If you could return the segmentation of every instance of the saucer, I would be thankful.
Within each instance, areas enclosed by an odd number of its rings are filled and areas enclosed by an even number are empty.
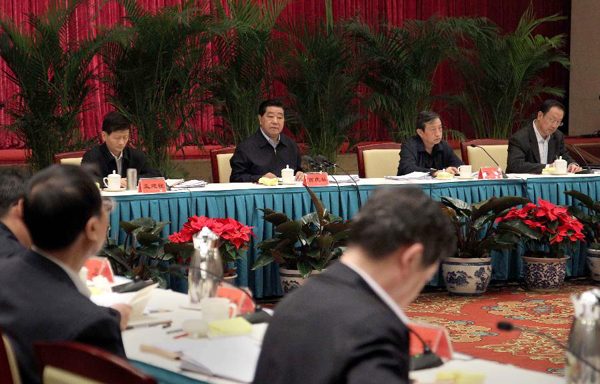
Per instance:
[[[570,173],[568,172],[553,172],[550,174],[555,175],[567,175]]]
[[[122,192],[126,190],[126,188],[124,187],[117,189],[110,189],[106,188],[102,190],[105,192]]]
[[[472,176],[462,176],[459,175],[455,177],[462,180],[470,180],[475,178]]]

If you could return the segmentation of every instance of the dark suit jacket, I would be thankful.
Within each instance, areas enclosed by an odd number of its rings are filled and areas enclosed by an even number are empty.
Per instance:
[[[261,384],[278,384],[373,383],[408,383],[409,359],[409,345],[407,328],[390,308],[377,296],[360,276],[341,262],[337,262],[324,273],[311,277],[307,283],[282,301],[277,307],[265,335],[254,381]]]
[[[16,254],[25,250],[23,246],[18,240],[11,230],[3,223],[0,220],[0,260],[3,259],[9,258]]]
[[[33,251],[25,251],[15,257],[3,261],[0,270],[0,327],[9,338],[15,350],[24,383],[37,383],[41,381],[37,373],[32,344],[37,341],[75,341],[99,347],[125,358],[120,329],[120,315],[116,310],[97,306],[78,291],[73,282],[63,269],[51,261]]]
[[[421,138],[417,135],[403,143],[400,155],[400,160],[397,175],[403,175],[415,172],[436,172],[432,170],[440,170],[449,167],[457,167],[464,164],[456,155],[448,143],[444,140],[434,146],[431,155],[427,152]]]
[[[539,149],[536,136],[534,131],[533,122],[531,122],[526,126],[518,131],[511,137],[509,141],[506,173],[541,173],[546,164],[541,164]],[[565,146],[563,133],[557,130],[552,135],[548,144],[548,154],[547,161],[551,164],[560,156],[570,164],[574,162]]]
[[[298,171],[302,171],[301,164],[301,155],[297,144],[290,138],[282,133],[278,144],[276,150],[268,142],[260,130],[237,146],[233,156],[230,160],[232,171],[230,178],[230,182],[256,182],[264,175],[270,172],[281,178],[281,170],[288,166],[294,170],[294,174]]]
[[[108,149],[105,142],[103,144],[95,147],[87,151],[83,156],[82,163],[90,163],[95,164],[99,167],[96,173],[97,180],[103,188],[104,187],[102,179],[117,170],[117,166],[116,161]],[[121,177],[127,177],[127,168],[133,168],[137,169],[138,179],[142,178],[159,177],[162,175],[156,170],[151,168],[143,152],[134,148],[126,147],[123,151],[122,170]]]

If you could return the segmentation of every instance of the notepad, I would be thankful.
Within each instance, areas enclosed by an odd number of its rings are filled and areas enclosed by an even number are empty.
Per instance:
[[[252,333],[252,325],[246,319],[239,317],[229,319],[213,321],[208,324],[209,328],[209,337],[221,336],[248,335]]]

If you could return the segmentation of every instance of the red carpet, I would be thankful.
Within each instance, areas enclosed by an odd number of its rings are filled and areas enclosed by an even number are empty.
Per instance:
[[[422,293],[415,302],[406,308],[407,315],[413,320],[441,325],[449,330],[455,351],[485,359],[513,365],[528,369],[560,375],[564,374],[565,353],[562,349],[548,340],[533,334],[515,331],[505,332],[497,329],[496,324],[500,321],[509,321],[518,326],[532,328],[547,333],[563,343],[567,341],[573,317],[573,307],[569,296],[595,287],[587,280],[576,280],[565,284],[559,292],[547,293],[536,293],[528,291],[518,285],[491,287],[483,297],[452,297],[446,292]]]

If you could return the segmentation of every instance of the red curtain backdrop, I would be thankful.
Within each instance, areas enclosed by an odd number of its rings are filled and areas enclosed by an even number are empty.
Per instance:
[[[333,8],[334,18],[349,18],[359,15],[372,25],[384,20],[399,26],[406,19],[426,19],[435,14],[454,17],[467,16],[487,17],[495,22],[505,31],[513,31],[530,1],[500,0],[333,0]],[[112,3],[105,4],[99,11],[102,0],[90,0],[77,10],[75,19],[69,26],[69,36],[74,40],[100,26],[111,26],[121,21],[124,16],[124,11],[119,5]],[[106,90],[99,83],[98,90],[90,96],[89,101],[92,108],[83,114],[81,124],[82,130],[86,137],[95,137],[100,134],[102,117],[112,108],[105,101]],[[0,0],[0,14],[19,23],[24,21],[28,13],[41,14],[50,0]],[[325,0],[292,0],[281,17],[294,17],[301,14],[304,18],[325,18]],[[538,18],[558,13],[570,17],[570,0],[533,0],[534,9]],[[434,93],[448,93],[459,87],[459,80],[445,67],[441,67],[436,74]],[[372,140],[381,140],[388,139],[386,132],[377,119],[371,118],[358,127],[366,137]],[[561,87],[568,91],[568,72],[558,67],[551,67],[544,75],[550,85]],[[443,113],[445,125],[464,132],[469,135],[467,120],[459,111]],[[7,68],[0,59],[0,103],[15,95],[16,89],[8,80],[4,72]],[[550,36],[562,33],[569,34],[570,20],[545,25],[535,32]],[[13,135],[3,130],[0,133],[0,149],[22,148],[23,144]],[[182,0],[138,0],[146,9],[153,10],[166,6],[178,4]],[[204,131],[214,129],[212,115],[208,111],[196,121],[198,129]],[[10,122],[4,110],[0,110],[0,125]],[[98,59],[92,65],[98,66]]]

